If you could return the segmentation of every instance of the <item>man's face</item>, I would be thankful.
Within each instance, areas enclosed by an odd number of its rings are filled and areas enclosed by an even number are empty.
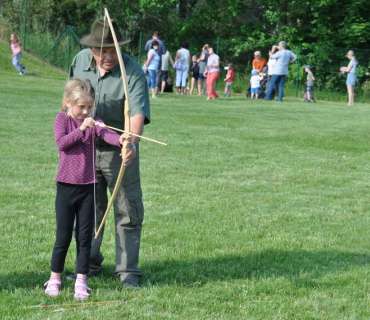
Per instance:
[[[90,52],[92,53],[97,65],[107,71],[110,71],[114,69],[118,63],[118,56],[115,47],[108,47],[102,48],[102,50],[100,53],[100,48],[94,47],[90,47]]]

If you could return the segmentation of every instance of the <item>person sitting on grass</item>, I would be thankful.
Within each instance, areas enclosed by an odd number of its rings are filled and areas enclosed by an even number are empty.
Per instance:
[[[308,75],[307,76],[307,102],[311,102],[311,93],[313,89],[313,85],[315,80],[315,78],[311,70],[311,66],[310,65],[306,65],[305,67],[305,71]]]
[[[94,165],[95,149],[94,140],[96,136],[119,149],[126,139],[130,144],[132,136],[120,135],[109,129],[94,125],[96,121],[103,122],[98,118],[88,116],[93,107],[95,92],[89,80],[82,80],[72,77],[66,84],[60,112],[56,116],[54,127],[55,140],[59,153],[59,166],[56,178],[57,188],[55,204],[56,212],[56,238],[51,261],[51,272],[50,279],[44,284],[46,296],[54,297],[60,295],[61,285],[61,275],[63,271],[66,257],[72,237],[74,223],[76,219],[76,230],[75,228],[77,251],[76,269],[77,275],[74,291],[74,298],[80,300],[88,299],[90,289],[86,283],[86,277],[89,271],[89,263],[93,230],[95,186],[97,182]]]

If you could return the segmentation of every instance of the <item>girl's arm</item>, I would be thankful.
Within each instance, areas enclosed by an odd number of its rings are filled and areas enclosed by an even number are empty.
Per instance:
[[[67,115],[61,111],[57,116],[55,120],[54,127],[54,134],[57,147],[60,151],[66,151],[75,144],[80,142],[84,136],[84,132],[79,128],[78,128],[71,132],[67,132]]]
[[[352,68],[352,65],[347,66],[349,67],[342,67],[341,66],[340,71],[345,72],[350,72]]]

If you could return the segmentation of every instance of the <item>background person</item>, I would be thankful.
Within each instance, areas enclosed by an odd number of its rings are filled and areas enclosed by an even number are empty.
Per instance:
[[[198,83],[199,75],[199,65],[197,61],[197,58],[199,58],[195,55],[193,55],[192,60],[191,72],[192,72],[191,84],[190,95],[192,95],[194,90],[195,84]],[[197,89],[199,90],[199,88]],[[198,92],[199,95],[199,91]]]
[[[277,59],[270,58],[271,50],[269,50],[269,59],[267,63],[267,89],[268,87],[272,77],[276,60]],[[276,82],[273,89],[273,91],[272,95],[274,95],[278,93],[278,89],[277,84]]]
[[[260,83],[263,78],[263,75],[259,73],[257,69],[253,69],[252,71],[252,75],[250,80],[251,92],[251,98],[252,100],[255,96],[257,100],[259,96]]]
[[[355,97],[354,86],[356,85],[357,77],[357,72],[358,62],[355,57],[354,51],[350,50],[349,50],[346,56],[350,61],[348,66],[346,67],[341,67],[340,70],[342,72],[347,72],[347,78],[346,82],[348,93],[348,99],[349,97],[348,104],[349,106],[353,106],[354,102],[354,95]]]
[[[253,60],[252,65],[253,69],[257,69],[259,73],[261,73],[263,72],[263,68],[267,66],[267,64],[266,59],[261,56],[261,52],[259,51],[255,51],[254,54],[255,59]]]
[[[275,84],[279,85],[278,86],[278,101],[282,102],[284,90],[285,79],[288,72],[288,68],[289,64],[295,62],[297,58],[295,54],[289,50],[286,49],[286,41],[280,41],[279,46],[273,45],[269,58],[276,59],[273,74],[270,81],[265,98],[267,100],[271,100],[271,96],[273,92]],[[275,51],[280,50],[277,52]]]
[[[224,80],[225,84],[225,88],[224,97],[228,96],[229,98],[231,95],[231,88],[234,81],[235,75],[234,67],[233,63],[229,63],[228,66],[228,71],[225,79]]]
[[[161,92],[162,94],[165,90],[167,82],[169,75],[169,64],[171,61],[171,65],[175,64],[171,55],[167,49],[166,54],[162,55],[161,71],[160,75],[161,85]]]
[[[305,71],[307,74],[307,90],[306,88],[307,96],[307,102],[311,102],[311,94],[313,90],[313,86],[315,79],[315,78],[311,70],[311,66],[310,65],[306,65],[305,67]]]
[[[153,32],[152,39],[148,40],[146,44],[145,45],[145,51],[148,52],[152,49],[152,43],[153,41],[157,41],[159,45],[158,50],[157,52],[160,57],[160,58],[166,53],[167,49],[166,45],[164,41],[160,39],[160,36],[158,31],[154,31],[156,32]],[[160,77],[161,69],[161,63],[162,61],[160,60],[158,68],[156,72],[156,85],[157,87],[161,87],[161,81]]]
[[[12,52],[12,63],[19,73],[19,75],[23,75],[25,73],[26,69],[26,67],[20,64],[20,60],[22,56],[22,49],[20,41],[17,35],[18,34],[12,33],[10,39],[10,44]]]
[[[199,69],[198,88],[198,95],[202,95],[202,86],[203,88],[203,94],[206,95],[207,93],[206,78],[204,75],[205,70],[206,72],[206,68],[208,60],[209,55],[208,50],[209,47],[208,44],[205,44],[202,49],[201,53],[197,61],[199,65]]]
[[[144,70],[146,72],[148,72],[148,85],[152,90],[152,98],[157,98],[158,87],[156,85],[157,70],[158,70],[161,58],[160,57],[158,53],[159,43],[155,40],[151,43],[152,48],[148,51],[148,56]]]
[[[130,131],[141,136],[145,125],[150,122],[150,115],[148,89],[145,75],[142,69],[133,58],[122,52],[116,52],[112,34],[108,24],[101,20],[96,20],[92,25],[90,34],[83,37],[80,43],[90,48],[81,51],[74,57],[70,70],[70,77],[75,77],[89,79],[95,88],[96,94],[94,107],[90,116],[97,116],[103,120],[105,124],[120,129],[124,129],[124,105],[125,95],[122,80],[122,76],[118,60],[119,53],[122,57],[126,72],[131,103],[130,120]],[[141,235],[144,212],[139,166],[139,140],[136,136],[131,138],[136,147],[131,149],[123,159],[123,163],[126,167],[125,173],[114,203],[114,209],[116,265],[114,273],[120,280],[121,285],[125,287],[138,287],[140,278],[144,274],[138,267]],[[110,146],[97,137],[96,142],[96,157],[95,164],[97,179],[97,226],[101,222],[108,203],[107,189],[113,191],[122,161],[119,148]],[[100,249],[104,233],[104,227],[97,239],[93,239],[89,265],[89,275],[96,275],[102,272],[103,268],[102,264],[104,257]],[[112,21],[119,45],[127,44],[130,40],[122,36],[115,21]],[[77,274],[73,274],[66,278],[72,280]]]
[[[209,55],[206,70],[203,75],[207,77],[207,78],[208,96],[207,100],[218,98],[218,96],[216,92],[214,87],[216,81],[219,76],[220,70],[220,60],[218,55],[214,53],[213,47],[209,45],[208,51]]]
[[[180,70],[176,69],[176,86],[177,94],[182,94],[182,95],[186,94],[187,86],[187,79],[191,63],[191,59],[189,50],[188,49],[189,45],[186,41],[182,41],[181,44],[181,49],[178,50],[176,54],[176,60],[179,60],[181,63],[181,68]]]

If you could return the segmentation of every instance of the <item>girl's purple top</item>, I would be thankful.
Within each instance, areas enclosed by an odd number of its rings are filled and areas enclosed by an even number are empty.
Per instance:
[[[91,128],[87,128],[84,133],[79,129],[84,120],[73,119],[64,112],[57,113],[54,125],[54,132],[56,144],[59,151],[59,166],[56,181],[71,184],[82,185],[96,183],[95,172],[93,165],[93,158],[95,155],[95,137],[99,137],[108,143],[115,146],[120,147],[119,139],[120,135],[110,129],[98,126]],[[100,118],[94,117],[95,121],[103,122]]]

